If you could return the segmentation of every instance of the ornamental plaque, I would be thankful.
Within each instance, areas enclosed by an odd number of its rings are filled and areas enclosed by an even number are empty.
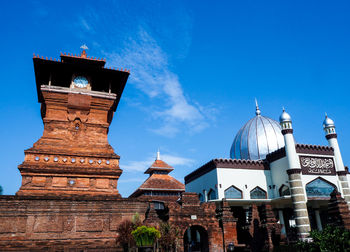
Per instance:
[[[302,171],[302,174],[307,175],[334,175],[336,174],[335,170],[335,166],[334,159],[331,157],[327,157],[307,156],[299,156],[300,163]]]

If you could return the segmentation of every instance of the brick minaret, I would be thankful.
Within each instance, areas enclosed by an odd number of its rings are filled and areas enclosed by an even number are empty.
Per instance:
[[[114,70],[104,67],[106,60],[88,57],[84,49],[80,56],[61,54],[61,60],[50,60],[34,55],[34,66],[38,98],[41,105],[41,114],[44,125],[44,131],[42,136],[32,147],[25,151],[25,160],[19,167],[22,177],[22,186],[16,195],[111,195],[120,196],[117,189],[117,181],[122,172],[119,166],[119,157],[108,143],[108,130],[130,72],[119,70]]]

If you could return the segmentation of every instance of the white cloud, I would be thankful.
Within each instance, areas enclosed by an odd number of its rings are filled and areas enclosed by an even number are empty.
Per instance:
[[[138,5],[137,8],[142,8],[142,15],[130,18],[130,12],[135,6],[129,3],[110,2],[102,6],[86,5],[82,14],[76,16],[74,32],[78,29],[82,42],[92,45],[91,50],[96,49],[107,57],[107,64],[117,68],[122,67],[132,70],[128,81],[128,85],[132,84],[150,99],[146,102],[143,100],[139,107],[154,119],[157,119],[157,125],[152,125],[152,132],[169,137],[173,137],[179,132],[195,133],[206,128],[215,117],[216,111],[191,100],[184,90],[178,75],[171,68],[171,64],[175,61],[186,57],[190,48],[192,38],[191,34],[193,21],[187,7],[179,2],[175,3],[178,8],[169,10],[166,17],[159,15],[157,9],[147,3]],[[158,8],[169,8],[169,3],[159,4]],[[98,13],[110,13],[111,9],[113,14],[102,15]],[[125,3],[126,7],[121,8]]]
[[[139,161],[132,161],[128,162],[124,165],[121,165],[121,169],[129,171],[144,171],[149,167],[150,167],[155,160],[155,156],[151,156],[146,159],[147,160]],[[194,160],[187,158],[169,154],[162,154],[161,156],[161,160],[176,168],[176,166],[190,166],[194,164]]]
[[[151,159],[148,159],[144,161],[130,161],[123,165],[121,165],[121,169],[131,171],[144,171],[155,161]]]
[[[178,132],[181,127],[185,126],[189,132],[196,132],[208,127],[207,121],[213,119],[213,110],[205,108],[197,103],[192,102],[184,96],[184,92],[178,77],[169,67],[168,56],[162,49],[154,38],[144,29],[140,28],[138,34],[134,37],[130,37],[126,44],[127,44],[121,54],[113,53],[107,55],[112,65],[120,65],[120,61],[132,71],[129,81],[146,94],[152,99],[159,99],[161,105],[156,106],[156,110],[151,113],[152,116],[162,121],[162,126],[157,129],[152,130],[159,134],[172,137]]]
[[[87,31],[90,31],[92,29],[88,23],[85,18],[81,17],[80,16],[79,24],[81,27]]]

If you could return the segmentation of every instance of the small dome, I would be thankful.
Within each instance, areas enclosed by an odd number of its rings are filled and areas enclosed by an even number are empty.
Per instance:
[[[324,121],[323,124],[323,126],[324,128],[335,127],[334,121],[330,118],[327,116],[327,113]]]
[[[279,119],[280,123],[285,122],[291,122],[291,117],[283,108],[283,111]]]
[[[230,157],[234,159],[242,159],[257,160],[264,159],[266,155],[280,148],[284,147],[284,141],[280,126],[278,122],[274,120],[267,117],[261,116],[260,113],[256,113],[256,116],[248,121],[238,132],[234,139],[231,149],[230,153]]]

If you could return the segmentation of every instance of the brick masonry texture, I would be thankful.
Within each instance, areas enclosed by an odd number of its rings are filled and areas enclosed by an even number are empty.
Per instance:
[[[143,220],[148,206],[148,202],[135,200],[123,199],[115,197],[81,197],[74,199],[47,197],[7,196],[0,196],[0,251],[17,251],[29,249],[44,250],[48,247],[52,249],[62,250],[66,248],[106,248],[117,249],[116,239],[117,235],[116,231],[120,222],[126,219],[130,219],[137,212]]]
[[[112,119],[115,99],[101,98],[88,95],[43,91],[42,116],[44,124],[43,136],[29,149],[25,151],[25,160],[19,167],[22,177],[22,185],[17,195],[87,195],[118,195],[117,186],[117,181],[122,172],[119,166],[119,157],[109,144],[107,139],[108,129]]]

